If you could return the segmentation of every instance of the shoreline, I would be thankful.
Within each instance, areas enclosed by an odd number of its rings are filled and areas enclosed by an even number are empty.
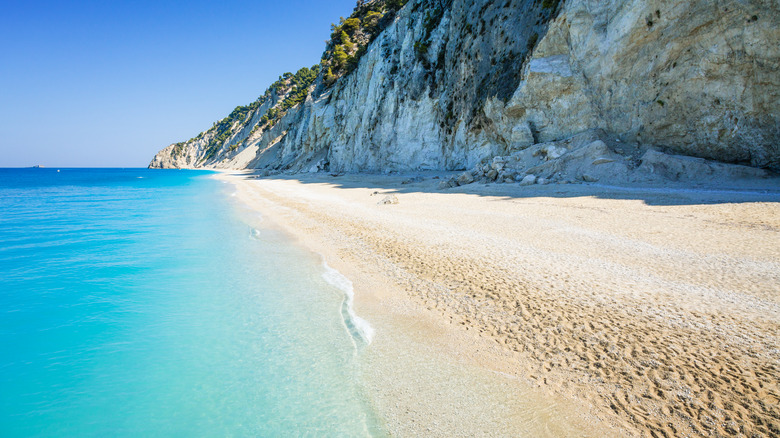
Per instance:
[[[225,172],[216,177],[233,182],[242,201],[324,259],[354,284],[356,313],[377,329],[376,341],[365,350],[367,381],[387,383],[369,389],[379,411],[393,434],[469,435],[469,428],[491,425],[492,431],[470,429],[471,435],[504,435],[510,430],[532,436],[593,435],[704,434],[708,427],[762,432],[761,423],[771,430],[777,398],[777,337],[780,315],[779,268],[780,197],[773,193],[715,190],[557,185],[529,188],[473,185],[457,190],[437,191],[434,179],[402,185],[403,177],[372,175],[271,177],[247,180],[247,174]],[[399,205],[377,205],[385,195],[396,195]],[[566,420],[549,415],[549,407],[572,414]],[[523,409],[537,412],[536,419],[523,416]],[[491,403],[507,409],[490,414]],[[441,378],[447,368],[458,377]],[[542,418],[536,433],[527,433]],[[471,383],[451,386],[449,380]],[[725,371],[707,371],[718,365]]]
[[[352,282],[337,270],[329,266],[323,255],[320,255],[323,259],[323,267],[325,271],[323,277],[327,283],[343,292],[344,296],[341,313],[345,328],[354,341],[359,338],[368,345],[370,345],[375,334],[374,328],[364,319],[359,316],[355,313],[353,304],[354,300],[354,288]]]

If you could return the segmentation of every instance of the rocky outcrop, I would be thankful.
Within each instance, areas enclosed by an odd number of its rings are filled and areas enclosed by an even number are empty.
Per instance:
[[[734,164],[728,164],[701,158],[668,154],[655,149],[647,149],[638,156],[639,149],[629,150],[617,140],[608,146],[603,139],[603,130],[585,131],[565,140],[540,143],[509,155],[485,158],[472,169],[440,182],[439,190],[475,183],[509,183],[518,182],[523,186],[553,183],[593,183],[597,182],[613,184],[638,183],[664,183],[678,181],[702,183],[715,183],[725,181],[754,180],[771,177],[771,173],[764,169]]]
[[[286,171],[380,172],[429,169],[474,169],[499,156],[528,161],[516,166],[542,180],[623,178],[623,173],[653,161],[653,154],[682,155],[780,170],[780,8],[775,0],[569,0],[565,1],[412,0],[395,15],[392,22],[368,45],[355,70],[328,86],[320,73],[305,102],[289,109],[275,124],[256,129],[263,116],[284,98],[276,96],[233,122],[228,140],[217,151],[206,152],[214,137],[208,132],[188,142],[169,146],[156,156],[149,167],[259,168]],[[587,145],[565,146],[560,143],[587,137],[599,133]],[[683,173],[697,167],[692,164],[680,167]]]

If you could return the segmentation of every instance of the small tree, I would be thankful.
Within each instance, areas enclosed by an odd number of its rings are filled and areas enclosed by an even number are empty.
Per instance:
[[[352,35],[356,30],[360,28],[361,22],[359,18],[350,18],[345,20],[341,28],[349,34]]]
[[[327,85],[330,85],[334,83],[336,79],[335,75],[334,75],[331,67],[329,66],[324,76],[324,80]]]
[[[344,49],[344,46],[338,45],[334,48],[334,52],[333,56],[336,62],[338,68],[343,68],[346,64],[348,56]]]
[[[383,15],[381,12],[373,11],[369,11],[366,15],[363,21],[364,28],[368,33],[372,34],[377,31],[377,26],[379,22]]]
[[[354,49],[355,46],[348,35],[345,31],[342,31],[340,37],[343,45],[347,53],[351,53]]]

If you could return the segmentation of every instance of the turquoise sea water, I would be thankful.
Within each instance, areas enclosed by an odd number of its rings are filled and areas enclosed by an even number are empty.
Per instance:
[[[324,281],[327,271],[319,257],[299,249],[276,232],[261,228],[258,214],[244,209],[230,197],[232,187],[210,177],[207,172],[97,169],[0,169],[0,437],[71,436],[350,436],[383,435],[361,386],[359,360],[363,341],[350,321],[344,291]]]

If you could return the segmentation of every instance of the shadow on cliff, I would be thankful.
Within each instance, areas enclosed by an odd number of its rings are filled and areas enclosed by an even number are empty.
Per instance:
[[[663,184],[637,184],[613,185],[598,183],[551,184],[523,186],[518,183],[475,183],[444,189],[439,188],[440,182],[447,180],[458,172],[418,172],[391,175],[371,174],[353,174],[333,175],[324,173],[262,176],[254,173],[242,174],[246,179],[295,181],[305,184],[327,184],[346,189],[366,189],[366,196],[376,195],[378,203],[385,196],[393,194],[399,195],[411,193],[435,193],[440,194],[463,193],[477,196],[494,197],[498,199],[561,198],[595,197],[605,199],[639,200],[648,205],[689,205],[760,202],[780,202],[780,176],[760,179],[746,179],[704,184],[684,182],[670,182]]]

